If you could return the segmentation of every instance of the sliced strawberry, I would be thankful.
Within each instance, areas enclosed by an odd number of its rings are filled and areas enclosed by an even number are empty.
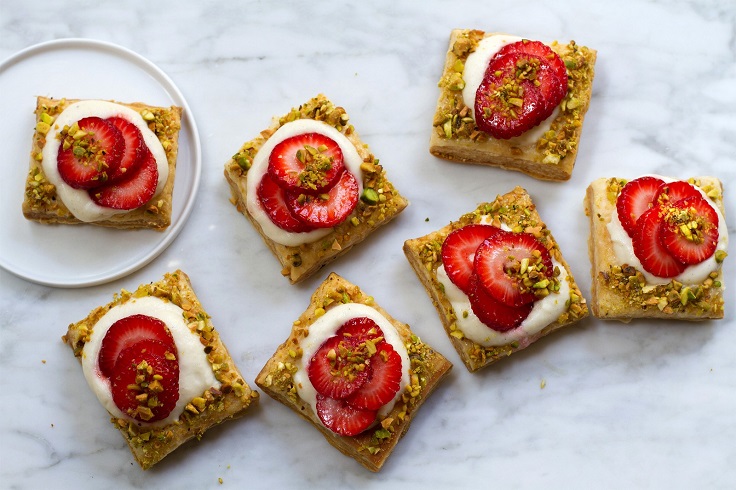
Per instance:
[[[370,357],[371,377],[361,388],[345,399],[348,404],[355,408],[369,410],[377,410],[392,400],[399,390],[402,377],[402,361],[401,357],[388,342],[381,342],[377,346],[377,351]]]
[[[111,174],[116,172],[121,160],[125,147],[125,142],[119,130],[108,122],[98,117],[85,117],[76,123],[79,129],[73,134],[63,133],[57,156],[57,166],[60,176],[71,187],[79,189],[88,189],[105,183]]]
[[[275,225],[286,231],[296,233],[312,231],[314,228],[298,219],[291,209],[286,205],[286,193],[267,172],[263,177],[257,189],[257,194],[261,205]]]
[[[347,337],[354,338],[360,342],[367,340],[376,339],[384,335],[381,329],[372,319],[365,317],[355,317],[346,322],[337,330],[336,335],[338,337]]]
[[[469,289],[469,281],[473,271],[473,263],[476,251],[481,243],[487,238],[495,234],[500,229],[493,226],[480,224],[471,224],[455,230],[448,235],[443,243],[441,253],[443,266],[451,281],[460,289],[468,295]]]
[[[317,414],[323,425],[333,432],[345,436],[354,436],[361,433],[371,426],[376,419],[377,412],[374,410],[366,410],[355,408],[349,405],[343,400],[336,400],[317,393],[317,399],[316,406]]]
[[[137,169],[127,172],[125,177],[118,181],[104,186],[93,188],[88,191],[91,199],[100,206],[122,210],[130,210],[140,207],[151,199],[155,193],[158,181],[158,172],[156,160],[150,151],[146,150],[146,155]]]
[[[110,173],[108,181],[113,182],[123,178],[129,172],[134,170],[141,163],[146,152],[147,147],[145,144],[143,136],[137,126],[122,117],[113,117],[106,120],[120,131],[125,143],[125,148],[119,165],[115,171]]]
[[[113,375],[115,365],[121,352],[141,340],[150,339],[158,340],[171,348],[174,354],[177,353],[173,338],[169,330],[161,320],[142,314],[136,314],[121,319],[112,324],[103,338],[98,356],[98,365],[102,375],[109,378]]]
[[[307,368],[307,373],[310,381],[318,393],[331,398],[342,399],[348,397],[366,383],[370,376],[370,365],[366,362],[367,356],[357,339],[333,336],[324,342],[311,359]]]
[[[656,206],[644,212],[638,219],[632,239],[634,253],[646,271],[659,277],[666,278],[674,277],[683,272],[686,266],[671,255],[663,243],[661,237],[661,229],[664,223],[663,218],[664,211],[662,206]]]
[[[318,133],[307,133],[288,138],[282,141],[275,146],[269,157],[268,172],[282,188],[302,193],[315,195],[330,189],[339,179],[344,169],[343,156],[339,145],[333,139]]]
[[[343,222],[356,207],[359,197],[358,193],[359,187],[357,180],[350,171],[343,171],[339,180],[327,193],[314,196],[305,194],[295,191],[286,191],[286,202],[300,220],[316,228],[331,228]]]
[[[521,135],[542,121],[546,105],[541,91],[531,80],[525,79],[522,71],[517,69],[518,65],[530,64],[539,66],[539,59],[522,53],[511,53],[495,59],[489,66],[476,92],[475,105],[475,118],[478,128],[495,138],[506,139]]]
[[[660,186],[664,184],[662,180],[655,177],[645,176],[629,181],[621,190],[617,199],[616,206],[619,220],[622,226],[629,236],[633,238],[634,232],[638,218],[646,211],[651,208]]]
[[[489,294],[499,301],[509,306],[516,307],[533,302],[536,298],[533,286],[536,283],[552,277],[553,267],[550,255],[545,246],[540,243],[533,235],[526,233],[514,233],[499,229],[497,233],[488,238],[479,246],[474,259],[474,270],[478,277],[479,281]]]
[[[558,54],[545,44],[539,41],[524,40],[518,42],[505,45],[495,54],[493,58],[503,56],[510,53],[522,53],[538,57],[542,62],[539,69],[544,73],[536,75],[539,82],[539,87],[545,102],[545,116],[540,119],[545,120],[561,102],[567,92],[568,86],[567,70],[565,64]]]
[[[529,314],[533,307],[533,302],[517,307],[508,306],[494,298],[489,294],[482,285],[477,275],[473,274],[470,279],[470,292],[468,295],[470,302],[471,308],[480,321],[490,328],[500,332],[504,332],[512,329],[518,327]]]
[[[691,184],[685,181],[674,181],[676,182],[663,183],[659,188],[653,200],[655,202],[665,204],[674,203],[682,199],[693,197],[702,197],[702,194]]]
[[[699,193],[698,195],[678,200],[665,208],[664,223],[660,230],[661,241],[670,254],[676,259],[684,264],[691,265],[700,263],[712,256],[716,249],[719,237],[718,222],[718,216],[715,210]]]
[[[145,422],[154,422],[166,418],[175,407],[179,397],[179,364],[176,356],[168,345],[157,340],[149,339],[139,341],[121,352],[111,378],[111,390],[114,403],[123,412],[135,419]]]

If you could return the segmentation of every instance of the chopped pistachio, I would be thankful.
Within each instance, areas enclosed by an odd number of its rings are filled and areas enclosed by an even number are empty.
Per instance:
[[[51,128],[49,124],[42,121],[39,121],[36,126],[36,131],[43,134],[47,134],[48,132]]]
[[[372,205],[377,204],[379,200],[379,196],[375,189],[369,188],[371,187],[367,187],[363,189],[363,193],[360,197],[361,201],[372,206]]]

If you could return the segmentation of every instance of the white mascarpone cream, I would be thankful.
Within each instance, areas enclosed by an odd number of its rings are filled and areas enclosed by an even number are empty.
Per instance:
[[[700,284],[707,279],[710,273],[717,270],[720,266],[715,259],[715,253],[710,257],[701,263],[688,266],[682,273],[673,278],[662,278],[645,271],[640,261],[635,255],[631,238],[622,226],[615,208],[614,208],[607,228],[613,244],[613,249],[616,261],[620,265],[627,264],[635,268],[642,273],[647,283],[653,286],[667,284],[674,279],[686,286],[694,286]],[[715,211],[718,217],[718,231],[719,235],[716,250],[726,251],[728,244],[728,232],[724,217],[720,210],[706,194],[697,186],[692,186],[699,191]],[[666,182],[672,182],[676,180],[671,178],[658,175],[650,175]]]
[[[316,415],[316,399],[317,393],[308,377],[307,368],[311,359],[326,340],[335,335],[338,329],[351,318],[366,317],[376,322],[382,331],[385,339],[402,358],[402,377],[399,390],[393,400],[379,409],[378,416],[382,417],[390,412],[410,382],[410,362],[406,348],[400,336],[390,321],[373,308],[364,304],[354,303],[348,303],[339,305],[329,310],[309,326],[309,334],[300,343],[303,353],[300,359],[295,363],[298,369],[294,376],[294,381],[299,397],[310,405]]]
[[[42,153],[42,168],[49,182],[55,186],[57,194],[63,203],[76,218],[84,222],[92,222],[106,219],[116,214],[124,213],[129,211],[109,208],[97,205],[89,196],[86,190],[76,189],[66,184],[60,175],[58,169],[57,157],[60,144],[59,134],[65,126],[71,126],[82,118],[95,116],[104,119],[112,117],[121,117],[132,123],[140,130],[146,144],[156,160],[158,172],[158,181],[155,194],[160,193],[167,181],[169,168],[166,154],[160,142],[156,136],[149,128],[139,113],[128,107],[106,101],[94,100],[84,100],[69,105],[58,116],[52,125],[46,136],[46,141]]]
[[[494,34],[480,40],[475,51],[469,54],[464,65],[463,76],[465,84],[462,92],[463,100],[466,106],[471,109],[470,116],[475,118],[475,107],[476,93],[484,77],[487,68],[492,58],[499,50],[505,46],[522,40],[522,37],[500,34]],[[558,115],[560,110],[558,106],[549,117],[536,126],[519,136],[507,140],[517,145],[525,145],[532,144],[539,140],[545,132],[549,130],[553,121]]]
[[[330,233],[333,228],[319,229],[299,233],[289,232],[280,228],[272,222],[267,212],[263,209],[257,196],[257,190],[263,176],[268,171],[269,157],[277,144],[291,137],[307,133],[317,133],[328,137],[335,141],[341,149],[346,170],[350,172],[355,176],[358,183],[358,194],[362,194],[362,181],[360,167],[362,160],[355,147],[344,134],[326,123],[310,119],[298,119],[281,126],[264,144],[258,151],[253,159],[252,166],[248,171],[246,207],[251,216],[260,226],[264,234],[277,243],[288,246],[295,246],[316,241]]]
[[[221,384],[215,377],[198,335],[191,332],[184,320],[183,311],[180,307],[156,297],[148,296],[133,299],[112,308],[94,324],[89,340],[85,345],[82,352],[82,366],[85,377],[90,387],[101,403],[113,416],[133,421],[139,424],[153,427],[166,425],[177,420],[188,403],[211,387],[219,388]],[[117,320],[136,314],[142,314],[159,319],[167,326],[175,342],[180,372],[179,379],[179,398],[175,407],[167,418],[151,423],[140,422],[124,414],[115,404],[112,397],[110,381],[99,372],[98,358],[102,342],[108,330]]]

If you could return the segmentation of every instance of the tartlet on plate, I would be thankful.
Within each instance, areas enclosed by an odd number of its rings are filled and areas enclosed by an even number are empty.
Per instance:
[[[38,97],[35,112],[36,118],[22,210],[27,219],[46,224],[78,224],[85,223],[112,228],[165,230],[170,224],[182,107],[158,107],[139,102],[131,103]],[[122,119],[134,123],[115,135],[115,140],[103,139],[97,131],[110,131],[108,123],[114,119]],[[82,119],[98,121],[88,123],[95,130],[81,131],[78,125]],[[60,167],[62,151],[70,157],[63,160],[69,165]],[[109,160],[104,156],[117,155],[117,159]],[[66,122],[59,125],[60,118]],[[52,151],[58,145],[59,151]]]

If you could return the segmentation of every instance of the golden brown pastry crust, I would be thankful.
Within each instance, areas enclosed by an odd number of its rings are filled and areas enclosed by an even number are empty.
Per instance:
[[[149,127],[162,143],[166,154],[169,168],[169,174],[164,188],[143,206],[125,213],[117,214],[107,219],[88,223],[93,225],[123,229],[135,229],[148,228],[163,231],[170,225],[171,219],[172,198],[176,169],[178,150],[178,139],[181,122],[182,108],[174,106],[166,108],[150,106],[140,102],[126,103],[110,101],[130,108],[140,113],[148,110],[155,118],[148,122]],[[58,197],[54,185],[48,182],[41,166],[41,153],[45,144],[45,134],[39,130],[38,125],[34,133],[22,211],[27,219],[47,224],[83,224],[67,208]],[[37,126],[45,113],[55,119],[67,106],[78,101],[77,99],[52,99],[38,96],[35,113]]]
[[[294,324],[290,335],[269,360],[256,378],[256,383],[265,393],[289,407],[320,430],[329,443],[346,455],[351,457],[371,471],[379,471],[400,439],[407,431],[420,406],[452,367],[451,363],[440,354],[422,342],[411,331],[409,326],[393,318],[360,289],[335,273],[331,273],[313,294],[308,308]],[[300,355],[299,341],[308,335],[309,326],[326,310],[344,301],[366,304],[375,309],[392,323],[405,343],[411,362],[412,384],[396,405],[379,426],[354,437],[340,436],[325,428],[311,409],[310,405],[298,397],[292,376],[297,371],[293,361]]]
[[[551,131],[534,144],[519,143],[518,138],[502,140],[492,138],[478,129],[472,118],[473,108],[469,108],[463,103],[462,94],[463,81],[461,71],[468,56],[475,48],[480,39],[498,33],[488,33],[477,30],[465,30],[455,29],[451,33],[444,69],[439,83],[440,93],[433,122],[433,129],[430,140],[430,154],[452,161],[498,167],[519,171],[539,179],[557,181],[562,181],[570,178],[576,159],[583,121],[590,102],[597,51],[573,43],[565,44],[554,43],[550,46],[568,66],[568,92],[561,105],[561,111],[552,124]]]
[[[233,203],[240,212],[246,216],[282,265],[282,274],[288,277],[292,284],[307,278],[324,266],[346,252],[369,236],[374,230],[386,224],[398,215],[408,204],[386,177],[384,169],[355,132],[344,109],[335,105],[321,94],[276,120],[259,136],[243,145],[239,151],[226,163],[224,172],[231,189]],[[246,206],[248,169],[257,151],[277,129],[286,123],[297,119],[312,119],[326,122],[344,134],[355,147],[363,161],[361,168],[364,188],[374,188],[379,194],[380,200],[373,206],[359,199],[356,210],[341,224],[325,237],[314,242],[296,246],[286,246],[275,242],[264,234],[259,224],[250,216]]]
[[[529,346],[536,341],[558,329],[568,326],[589,315],[586,302],[574,280],[572,273],[549,230],[541,219],[528,193],[522,187],[517,187],[510,192],[497,198],[494,202],[481,204],[476,210],[463,216],[458,220],[434,232],[419,238],[407,240],[403,247],[406,257],[423,285],[438,312],[446,333],[469,371],[473,372]],[[534,234],[548,249],[552,257],[563,265],[568,273],[571,296],[567,311],[538,333],[515,342],[499,346],[485,347],[465,337],[456,325],[457,315],[437,278],[437,269],[442,264],[441,249],[445,239],[453,231],[473,223],[479,223],[483,217],[490,218],[492,225],[499,226],[505,224],[515,231],[522,231]]]
[[[591,310],[596,317],[627,322],[635,318],[654,318],[692,321],[723,318],[724,312],[723,289],[713,285],[722,282],[722,268],[692,291],[696,298],[689,299],[681,284],[673,281],[666,285],[648,288],[641,273],[627,264],[618,264],[614,255],[612,241],[607,226],[616,210],[616,199],[626,180],[614,178],[601,178],[592,182],[587,189],[584,205],[586,214],[590,220],[590,231],[588,246],[591,263]],[[722,183],[716,177],[697,177],[689,180],[704,190],[724,214]],[[681,302],[686,298],[686,303]]]
[[[219,389],[211,388],[188,404],[177,422],[153,429],[139,426],[125,419],[111,418],[111,423],[121,432],[136,460],[144,470],[149,468],[185,442],[195,437],[199,440],[206,430],[229,419],[241,417],[249,406],[258,401],[259,393],[251,389],[243,378],[191,286],[190,280],[184,272],[178,270],[164,276],[162,281],[142,285],[133,293],[124,290],[106,305],[95,309],[83,320],[70,325],[63,341],[69,345],[80,362],[84,346],[96,322],[110,309],[135,297],[155,296],[170,302],[182,308],[190,328],[199,335],[210,364],[216,377],[222,384]]]

